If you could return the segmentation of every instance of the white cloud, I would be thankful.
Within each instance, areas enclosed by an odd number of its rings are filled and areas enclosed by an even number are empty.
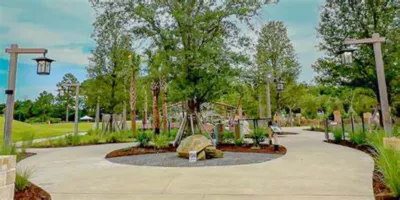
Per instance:
[[[55,29],[50,29],[36,23],[25,22],[19,21],[18,16],[24,11],[20,8],[13,8],[2,6],[0,4],[0,27],[6,28],[8,31],[0,34],[0,39],[1,43],[18,43],[22,47],[37,47],[46,48],[49,50],[48,57],[55,59],[59,62],[81,65],[88,65],[88,58],[89,54],[83,52],[84,44],[88,44],[90,40],[90,36],[77,30],[60,31]],[[82,13],[75,9],[78,7],[79,1],[61,1],[54,4],[49,3],[55,1],[44,1],[48,5],[52,5],[54,9],[59,9],[69,14],[81,17],[85,17],[85,15],[91,15],[87,12]],[[31,62],[31,57],[21,57],[20,62]],[[0,57],[8,59],[8,54],[0,54]],[[74,45],[70,47],[68,46],[72,43],[77,44],[83,44],[81,45]],[[74,5],[71,7],[67,6],[70,4]]]

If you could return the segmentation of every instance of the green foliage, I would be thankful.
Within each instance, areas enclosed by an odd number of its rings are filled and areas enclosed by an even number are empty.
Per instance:
[[[174,140],[175,139],[177,134],[179,130],[180,129],[171,129],[169,133],[168,132],[168,136],[169,140]]]
[[[152,137],[152,133],[144,131],[140,131],[142,132],[139,132],[137,139],[138,143],[139,141],[139,146],[142,147],[143,147],[147,146],[150,141]]]
[[[169,139],[167,135],[165,134],[160,134],[158,135],[154,135],[152,139],[152,141],[154,145],[154,147],[158,149],[165,148],[169,146]]]
[[[259,146],[261,142],[265,140],[266,135],[266,131],[262,129],[258,129],[254,130],[252,134],[249,136],[251,137],[253,141],[253,145],[255,146]]]
[[[234,141],[235,137],[234,133],[227,130],[224,130],[222,134],[222,136],[224,143],[230,143]]]
[[[393,196],[398,197],[400,196],[400,152],[392,149],[385,148],[383,144],[383,137],[385,137],[384,131],[375,131],[370,133],[368,137],[368,143],[376,150],[378,154],[375,160],[379,170],[384,176],[384,181],[389,188],[392,192]]]
[[[238,138],[240,139],[236,139],[234,142],[235,146],[244,146],[246,143],[244,139],[242,138]]]
[[[15,186],[15,190],[18,191],[22,191],[27,187],[28,187],[30,183],[29,180],[32,176],[33,172],[33,170],[29,169],[22,170],[18,169],[16,173]]]
[[[99,129],[89,129],[87,133],[87,135],[92,136],[100,135],[102,131]]]
[[[117,133],[112,133],[106,136],[106,143],[118,143],[123,142],[123,136],[122,138],[121,134]]]
[[[65,140],[67,145],[71,146],[75,146],[80,144],[80,142],[81,136],[73,134],[72,134],[65,136]],[[52,142],[52,140],[49,140],[49,142]]]
[[[332,131],[334,137],[334,141],[337,143],[341,141],[342,141],[343,132],[341,128],[334,128]]]
[[[91,144],[99,144],[100,142],[100,138],[101,140],[100,136],[96,135],[94,135],[90,137],[89,142]]]
[[[363,133],[362,129],[357,129],[359,130],[355,130],[353,134],[353,132],[350,132],[349,135],[350,141],[358,145],[362,145],[366,143],[366,137],[365,133]]]

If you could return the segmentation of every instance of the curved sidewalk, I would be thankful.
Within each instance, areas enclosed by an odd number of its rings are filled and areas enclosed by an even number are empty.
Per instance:
[[[53,199],[94,199],[98,200],[107,199],[160,199],[186,200],[190,199],[219,200],[227,199],[231,200],[286,199],[340,199],[357,200],[374,199],[372,185],[373,160],[365,153],[345,147],[329,144],[321,141],[325,138],[323,133],[304,131],[300,128],[287,128],[286,131],[296,132],[301,134],[284,136],[280,137],[280,143],[288,148],[288,153],[283,157],[263,163],[239,166],[208,167],[196,168],[170,168],[135,166],[115,164],[104,159],[105,154],[115,149],[126,147],[130,144],[115,144],[96,146],[75,147],[52,149],[31,149],[39,154],[19,163],[19,168],[30,167],[35,170],[32,181],[51,193]]]

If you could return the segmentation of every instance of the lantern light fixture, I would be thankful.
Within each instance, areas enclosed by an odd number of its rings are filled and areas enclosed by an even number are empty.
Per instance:
[[[340,57],[341,63],[344,65],[352,65],[353,61],[353,54],[356,49],[350,48],[346,48],[348,49],[344,49],[338,52],[338,54]]]
[[[47,58],[44,53],[43,57],[36,58],[32,59],[35,60],[37,63],[37,74],[40,75],[49,75],[50,73],[51,64],[54,60]]]
[[[284,90],[284,82],[280,80],[278,80],[276,87],[277,87],[277,91],[280,92]]]

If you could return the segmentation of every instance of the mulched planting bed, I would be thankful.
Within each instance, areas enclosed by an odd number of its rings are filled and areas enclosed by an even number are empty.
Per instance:
[[[15,192],[15,196],[14,199],[17,200],[50,200],[51,198],[50,194],[41,188],[31,183],[30,182],[29,186],[22,191]]]
[[[17,200],[51,200],[51,198],[50,194],[41,188],[37,186],[32,183],[29,183],[29,184],[24,190],[20,191],[15,191],[14,195],[14,199]],[[25,152],[24,154],[19,156],[17,162],[19,162],[23,160],[32,156],[36,155],[36,153],[29,152]]]
[[[383,174],[379,171],[376,165],[375,166],[373,173],[373,186],[375,197],[376,200],[399,200],[400,198],[393,197],[390,190],[384,182],[383,180],[384,178]],[[362,151],[368,154],[372,157],[375,158],[377,154],[375,150],[375,149],[370,146],[366,145],[357,145],[351,142],[342,140],[338,143],[337,143],[333,141],[324,141],[332,144],[336,144],[348,147]]]
[[[139,147],[132,147],[113,151],[106,155],[106,159],[112,162],[122,164],[145,166],[179,167],[195,167],[214,166],[237,165],[260,163],[275,159],[283,156],[286,152],[286,148],[282,146],[279,147],[279,151],[275,152],[273,146],[261,145],[261,149],[251,149],[250,145],[238,147],[233,144],[220,144],[216,147],[224,152],[224,157],[198,161],[194,163],[189,163],[188,159],[177,157],[176,148],[172,147],[156,150],[152,147],[141,148]]]

